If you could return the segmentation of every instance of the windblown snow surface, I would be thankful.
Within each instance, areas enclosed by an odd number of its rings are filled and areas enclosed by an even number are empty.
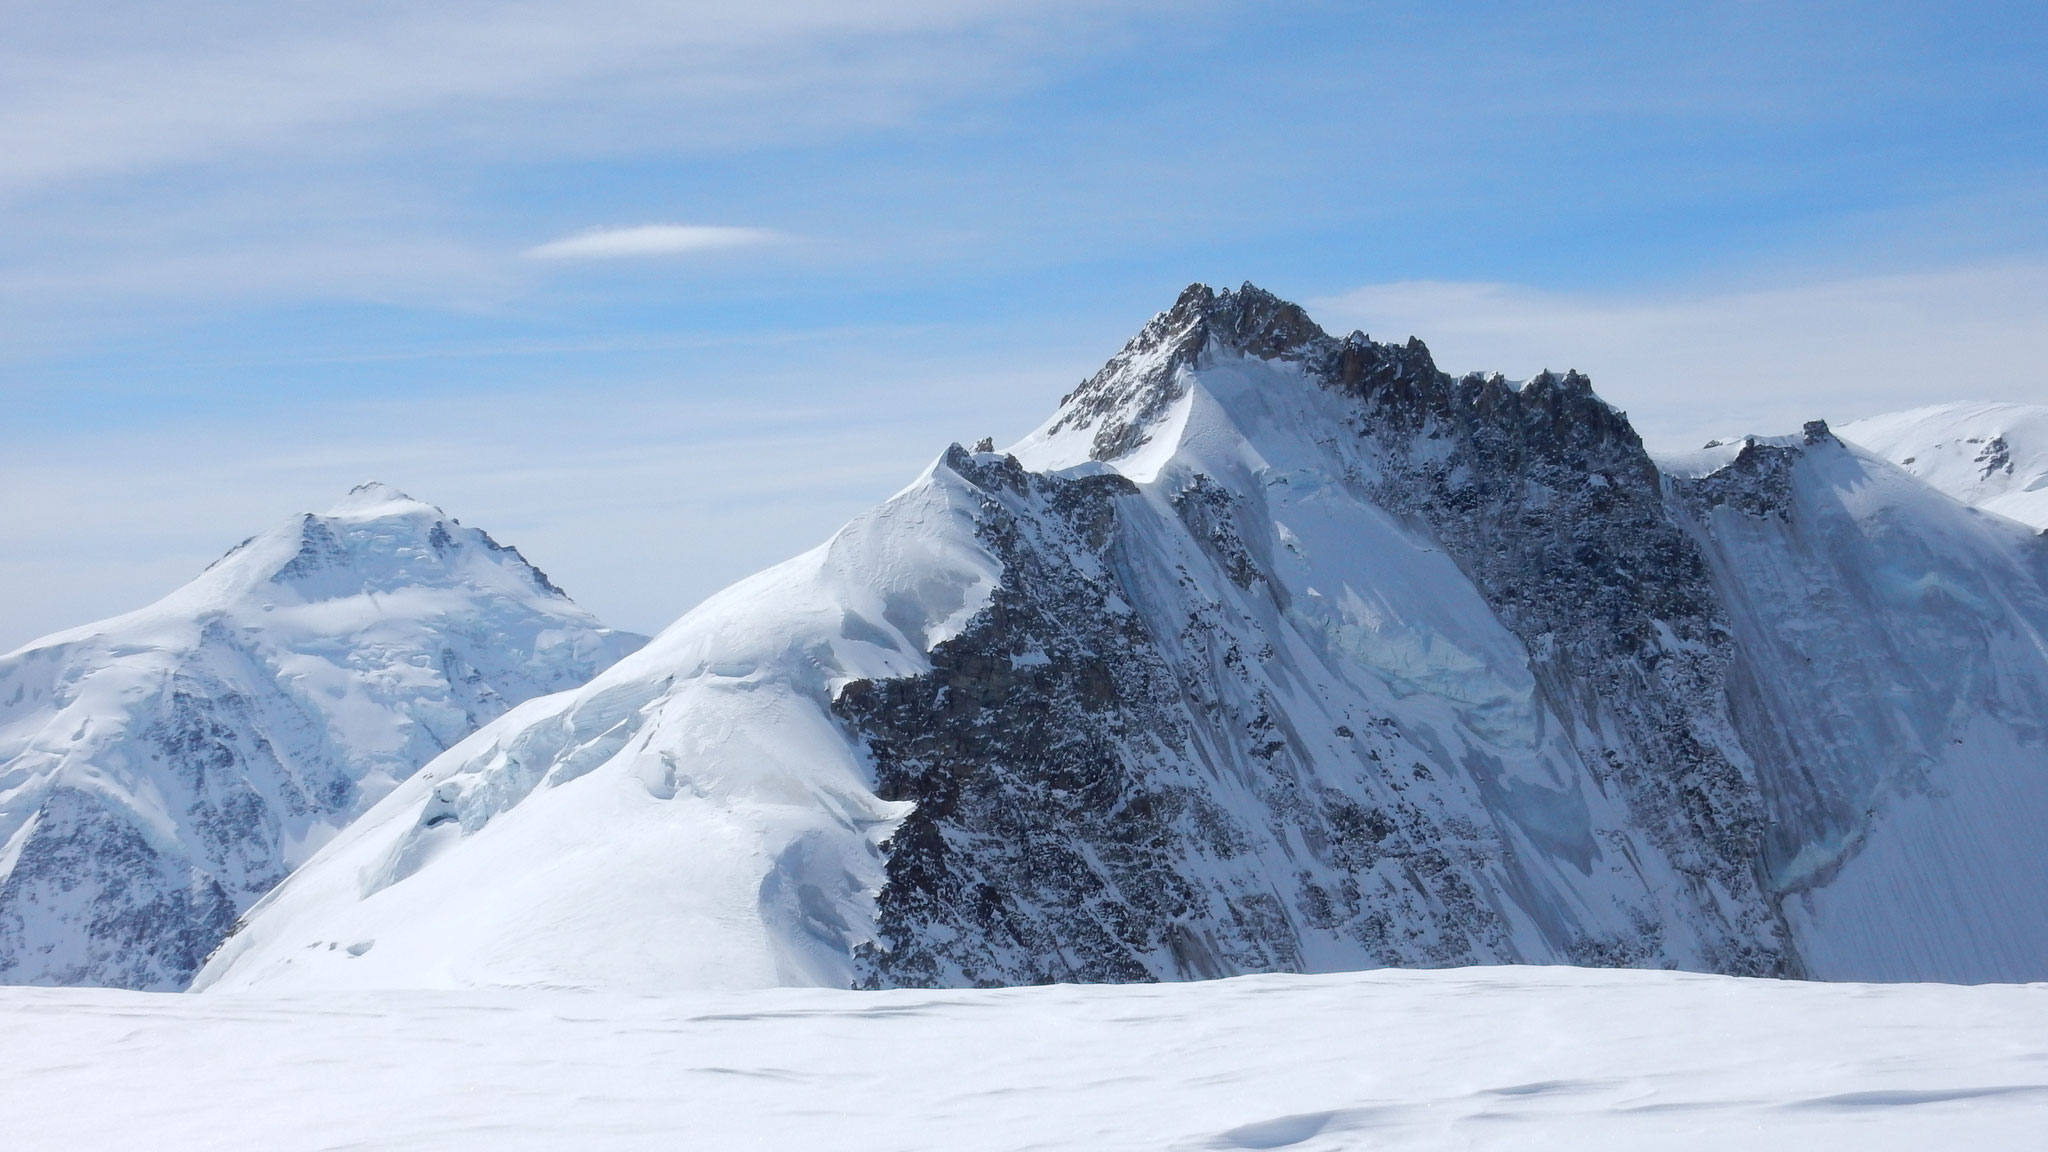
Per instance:
[[[1838,979],[2033,980],[2048,969],[2048,547],[2023,525],[1969,508],[1815,423],[1788,438],[1750,438],[1660,465],[1582,376],[1448,377],[1422,347],[1326,336],[1299,308],[1252,288],[1220,294],[1194,286],[1011,452],[951,448],[914,483],[818,549],[722,592],[585,687],[524,705],[440,757],[334,840],[248,916],[196,983],[213,989],[583,987],[642,992],[809,984],[874,988],[1134,981],[1492,963],[1568,963]]]
[[[17,1152],[144,1147],[161,1152],[525,1149],[997,1150],[1444,1149],[1861,1152],[2037,1149],[2048,1126],[2048,986],[1851,985],[1759,980],[1660,972],[1500,967],[1314,976],[1272,975],[1180,984],[886,992],[783,989],[645,997],[536,991],[161,995],[78,989],[0,989],[0,1084],[7,1085],[6,1145]]]
[[[240,914],[345,824],[426,762],[518,702],[581,684],[645,641],[601,626],[513,550],[386,485],[363,485],[325,515],[305,515],[244,542],[186,587],[141,611],[49,636],[0,658],[0,982],[181,989]]]
[[[2048,407],[2010,403],[1967,402],[1926,407],[1858,420],[1839,429],[1839,434],[1959,500],[2043,529],[2048,529]]]

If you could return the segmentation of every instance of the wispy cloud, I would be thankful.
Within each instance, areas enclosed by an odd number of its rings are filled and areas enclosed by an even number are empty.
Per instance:
[[[698,225],[649,224],[635,226],[592,229],[545,243],[528,250],[526,256],[551,260],[594,260],[670,256],[764,245],[783,239],[779,233],[761,228]]]
[[[1669,447],[1692,446],[1710,436],[1783,432],[1816,417],[1839,421],[1896,409],[1957,399],[2038,400],[2048,392],[2048,261],[1975,265],[1902,274],[1820,280],[1795,286],[1653,296],[1557,292],[1510,284],[1435,281],[1375,284],[1313,302],[1312,310],[1328,327],[1360,327],[1385,340],[1420,336],[1447,371],[1487,370],[1523,378],[1545,368],[1586,370],[1603,396],[1629,411],[1646,438]]]
[[[233,0],[204,0],[169,11],[139,0],[116,0],[90,17],[55,6],[8,16],[8,43],[0,53],[0,190],[224,157],[256,146],[327,154],[340,145],[343,126],[368,126],[378,146],[473,138],[480,122],[520,142],[576,152],[571,141],[599,135],[596,151],[664,125],[685,135],[726,122],[740,109],[770,107],[772,122],[805,108],[824,121],[892,120],[903,103],[972,84],[973,64],[1000,72],[1011,51],[1000,34],[1029,12],[1046,18],[1045,40],[1079,30],[1074,23],[1157,0],[1076,0],[1031,4],[1018,0],[786,0],[678,5],[632,0],[467,0],[427,8],[379,3],[280,9]],[[594,104],[610,115],[564,114]]]
[[[694,212],[729,214],[731,158],[767,150],[854,146],[992,95],[1033,90],[1064,62],[1102,53],[1168,0],[718,0],[681,5],[653,0],[455,0],[427,7],[376,0],[340,5],[264,5],[248,0],[193,0],[172,10],[153,0],[112,0],[91,12],[42,2],[0,6],[0,201],[11,227],[0,229],[0,362],[245,309],[334,304],[469,311],[502,306],[536,289],[543,266],[521,251],[591,219],[658,220],[687,156]],[[694,251],[762,240],[758,231],[620,234],[613,243],[573,235],[535,255],[567,258]],[[832,207],[786,196],[762,210],[810,236],[833,235]],[[610,164],[604,178],[536,195],[568,168]]]

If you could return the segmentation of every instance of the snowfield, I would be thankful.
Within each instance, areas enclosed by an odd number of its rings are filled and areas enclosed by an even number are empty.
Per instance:
[[[1838,432],[1845,439],[1862,446],[1958,500],[2039,528],[2048,528],[2048,407],[2013,403],[1965,402],[1931,406],[1872,417],[1843,426]]]
[[[789,988],[643,998],[556,991],[170,995],[84,989],[0,990],[0,1082],[8,1086],[7,1146],[16,1152],[145,1146],[154,1149],[715,1149],[1437,1149],[2036,1149],[2048,1127],[2048,985],[1836,985],[1641,971],[1498,967],[1313,976],[1262,975],[1182,984],[873,992]]]

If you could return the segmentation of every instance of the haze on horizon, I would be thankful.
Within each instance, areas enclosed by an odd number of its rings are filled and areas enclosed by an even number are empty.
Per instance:
[[[1957,399],[2048,401],[2048,11],[2017,3],[1792,6],[1732,0],[1639,11],[1592,5],[898,2],[656,6],[620,0],[268,6],[220,1],[75,7],[30,0],[0,14],[0,317],[1,648],[155,600],[249,533],[383,479],[517,545],[587,607],[614,625],[652,633],[717,587],[811,545],[957,441],[1017,439],[1189,281],[1252,282],[1306,304],[1325,328],[1424,338],[1449,371],[1580,367],[1660,447]]]

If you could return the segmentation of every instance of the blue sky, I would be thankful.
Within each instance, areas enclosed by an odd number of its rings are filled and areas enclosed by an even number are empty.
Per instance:
[[[1661,445],[1960,398],[2048,401],[2048,10],[2037,4],[1780,4],[1757,0],[1689,5],[973,2],[675,4],[632,0],[256,4],[16,0],[0,9],[0,529],[0,647],[153,600],[247,533],[382,478],[515,542],[606,619],[652,631],[728,581],[802,549],[906,481],[953,439],[1018,437],[1188,281],[1255,282],[1308,304],[1328,327],[1425,338],[1450,370],[1581,367]]]

